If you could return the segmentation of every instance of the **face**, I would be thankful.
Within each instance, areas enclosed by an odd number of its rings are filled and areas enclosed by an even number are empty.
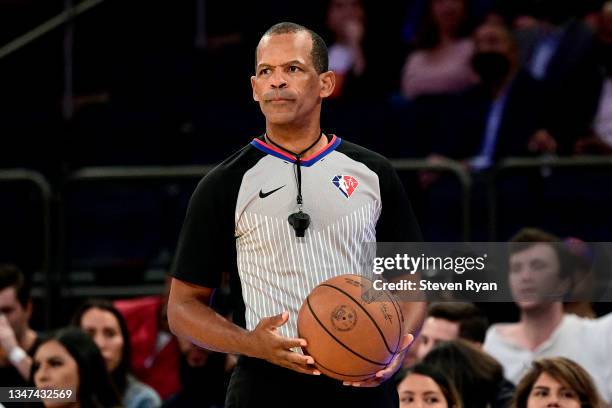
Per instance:
[[[31,315],[31,303],[25,309],[18,300],[15,288],[11,287],[8,287],[0,291],[0,313],[4,314],[13,330],[17,339],[20,340],[27,329],[29,320]]]
[[[91,308],[84,313],[81,319],[81,328],[90,335],[100,350],[105,360],[108,372],[111,372],[117,368],[121,361],[124,342],[118,321],[112,313],[108,311],[95,308]]]
[[[398,386],[398,390],[400,401],[400,408],[419,408],[423,407],[438,408],[449,408],[446,400],[438,384],[430,377],[418,374],[409,374]]]
[[[35,386],[39,389],[52,389],[65,390],[69,389],[76,393],[79,387],[79,379],[78,366],[76,362],[68,352],[59,342],[52,340],[41,345],[36,352],[34,359],[34,380]],[[68,405],[64,402],[43,401],[46,407],[58,407]]]
[[[545,408],[549,407],[564,408],[580,408],[581,404],[577,394],[574,390],[564,385],[545,372],[538,377],[529,395],[527,402],[527,408]]]
[[[431,349],[441,342],[454,340],[458,338],[459,334],[459,325],[458,323],[439,318],[432,317],[428,317],[425,321],[421,332],[417,350],[417,357],[420,361],[428,354]]]
[[[442,32],[456,33],[464,19],[465,13],[465,0],[431,0],[432,13],[434,21]]]
[[[503,28],[505,27],[495,24],[484,24],[475,31],[474,37],[474,41],[476,52],[492,52],[502,54],[510,58],[513,56],[515,48],[508,32]]]
[[[510,256],[509,265],[509,278],[512,295],[519,308],[524,310],[534,308],[555,301],[560,301],[562,296],[568,290],[568,279],[560,279],[560,263],[556,253],[552,246],[544,243],[538,243],[526,249]]]
[[[283,126],[304,126],[320,119],[321,100],[332,93],[335,81],[333,72],[329,71],[321,74],[317,73],[311,57],[312,41],[308,32],[299,32],[292,34],[285,34],[266,36],[260,41],[257,52],[257,60],[256,75],[251,77],[254,100],[258,102],[268,124]]]
[[[364,12],[362,4],[360,0],[331,0],[330,3],[327,14],[327,24],[329,28],[337,34],[342,32],[342,27],[349,21],[355,21],[362,22],[364,17]]]
[[[191,367],[203,367],[207,363],[210,353],[208,350],[198,347],[190,342],[186,340],[179,338],[178,341],[181,352],[185,357],[187,364]]]

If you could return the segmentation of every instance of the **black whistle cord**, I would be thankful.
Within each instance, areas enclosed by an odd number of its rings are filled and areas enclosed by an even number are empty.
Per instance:
[[[301,211],[303,201],[302,198],[301,185],[302,187],[301,178],[301,161],[302,155],[316,145],[324,134],[321,130],[320,136],[309,146],[305,149],[298,153],[296,153],[285,148],[275,142],[266,134],[264,135],[267,141],[269,141],[271,144],[285,152],[290,154],[295,157],[296,163],[295,161],[296,166],[295,175],[298,192],[296,200],[299,210]]]

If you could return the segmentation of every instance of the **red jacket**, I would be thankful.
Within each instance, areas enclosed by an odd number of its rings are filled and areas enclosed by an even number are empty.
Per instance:
[[[132,372],[138,379],[154,388],[159,394],[162,399],[166,399],[178,392],[181,388],[179,373],[180,350],[176,338],[170,334],[171,338],[160,350],[156,351],[158,332],[158,323],[162,301],[161,296],[150,296],[139,298],[115,301],[115,305],[125,317],[131,341],[131,354]]]

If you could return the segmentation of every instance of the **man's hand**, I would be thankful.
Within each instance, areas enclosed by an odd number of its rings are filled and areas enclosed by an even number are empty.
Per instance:
[[[404,357],[409,347],[413,343],[414,337],[411,333],[403,336],[402,344],[399,352],[395,356],[389,365],[384,369],[379,371],[372,377],[362,381],[354,382],[344,381],[342,385],[360,387],[374,387],[378,386],[388,379],[393,376],[398,369],[401,368]]]
[[[288,321],[289,315],[288,311],[278,315],[262,319],[258,324],[254,330],[249,333],[252,353],[251,355],[277,365],[305,374],[320,375],[321,373],[313,367],[314,359],[310,356],[305,356],[291,350],[292,348],[301,347],[306,347],[307,343],[305,339],[284,337],[278,334],[277,329]]]
[[[0,347],[2,347],[6,353],[8,355],[14,347],[18,347],[18,343],[15,334],[6,317],[4,314],[0,314]]]

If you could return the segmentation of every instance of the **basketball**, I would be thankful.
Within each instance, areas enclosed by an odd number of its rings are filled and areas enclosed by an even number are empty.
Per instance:
[[[307,341],[307,347],[303,348],[305,353],[313,357],[317,368],[325,375],[343,381],[360,381],[372,377],[391,362],[400,349],[403,330],[403,316],[399,306],[391,293],[373,288],[370,279],[351,274],[338,276],[323,282],[313,289],[301,306],[298,316],[298,335]]]

